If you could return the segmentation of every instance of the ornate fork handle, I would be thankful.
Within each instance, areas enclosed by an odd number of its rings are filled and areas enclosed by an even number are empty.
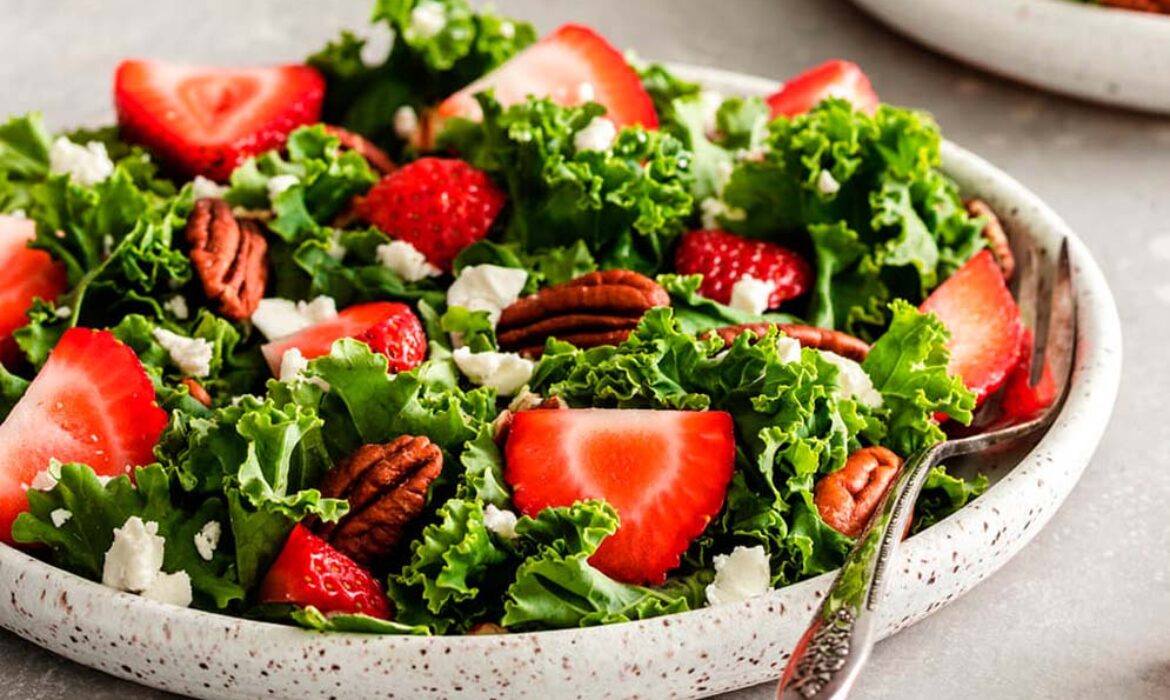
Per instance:
[[[951,443],[944,442],[918,452],[906,461],[894,485],[888,492],[877,515],[860,537],[828,592],[817,616],[794,651],[781,684],[780,700],[808,700],[812,698],[843,698],[854,683],[876,640],[876,607],[884,591],[884,574],[897,549],[911,517],[914,504],[932,467],[949,456]]]

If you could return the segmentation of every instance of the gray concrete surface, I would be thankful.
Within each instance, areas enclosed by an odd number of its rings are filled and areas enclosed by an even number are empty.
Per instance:
[[[568,19],[592,24],[622,47],[636,47],[641,56],[711,65],[781,78],[827,57],[849,57],[864,65],[884,99],[933,111],[949,137],[990,159],[1034,189],[1067,218],[1097,256],[1116,293],[1125,334],[1125,374],[1113,424],[1081,484],[1048,528],[1008,566],[963,599],[878,647],[857,698],[1045,699],[1170,697],[1170,462],[1167,456],[1170,323],[1170,120],[1068,101],[983,75],[912,45],[873,22],[842,0],[496,0],[505,12],[533,19],[544,30]],[[364,25],[369,0],[295,1],[0,0],[0,115],[41,109],[55,127],[109,121],[112,68],[120,57],[134,55],[229,63],[299,59],[344,27]],[[150,699],[169,697],[74,665],[4,633],[0,635],[0,698]],[[739,700],[774,698],[769,685],[733,695]]]

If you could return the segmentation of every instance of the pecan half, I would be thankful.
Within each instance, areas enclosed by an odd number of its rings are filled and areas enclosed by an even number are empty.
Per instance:
[[[797,324],[790,324],[761,322],[722,327],[709,332],[717,335],[727,344],[732,343],[738,336],[747,331],[751,331],[758,337],[763,337],[771,327],[776,327],[787,336],[796,340],[804,347],[809,347],[821,350],[827,350],[856,361],[863,361],[871,348],[865,341],[840,331]]]
[[[341,461],[321,479],[320,490],[324,497],[347,499],[350,510],[336,523],[318,523],[314,530],[334,547],[360,564],[368,565],[391,555],[402,538],[404,529],[424,508],[428,488],[442,469],[442,452],[428,438],[405,435],[384,444],[366,444]]]
[[[1006,280],[1010,281],[1015,272],[1015,261],[1006,232],[996,214],[987,203],[979,199],[973,198],[964,201],[967,212],[974,217],[983,217],[986,222],[981,234],[986,240]]]
[[[822,519],[832,528],[850,537],[856,537],[861,534],[896,476],[903,460],[889,449],[882,447],[868,447],[856,451],[851,454],[842,468],[821,478],[814,487],[814,502]]]
[[[340,127],[326,124],[324,128],[327,133],[337,138],[340,142],[342,147],[356,152],[365,158],[372,168],[383,175],[390,173],[395,169],[394,163],[384,151],[363,137],[357,134]]]
[[[258,222],[250,219],[237,219],[232,213],[230,205],[221,199],[206,198],[196,201],[186,226],[186,238],[191,247],[190,257],[208,298],[217,302],[221,314],[234,320],[243,320],[251,315],[263,296],[268,274],[266,240]]]
[[[500,348],[531,357],[540,356],[547,338],[554,337],[583,348],[620,343],[626,339],[649,308],[670,305],[669,296],[663,288],[651,279],[630,270],[609,270],[590,273],[563,284],[545,288],[536,294],[520,299],[502,311],[497,330]]]

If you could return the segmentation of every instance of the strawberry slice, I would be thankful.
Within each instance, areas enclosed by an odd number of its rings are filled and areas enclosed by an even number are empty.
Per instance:
[[[638,75],[618,50],[594,30],[581,25],[566,24],[515,56],[503,65],[446,99],[430,117],[429,136],[436,134],[444,120],[455,117],[479,120],[483,115],[473,95],[491,88],[499,102],[505,107],[522,102],[530,95],[549,98],[560,105],[571,106],[587,102],[598,102],[607,108],[607,117],[618,127],[636,124],[655,129],[659,122],[653,104]]]
[[[312,68],[301,65],[249,68],[224,68],[128,59],[119,65],[115,78],[115,104],[122,138],[146,147],[160,160],[184,176],[202,175],[218,181],[226,181],[233,169],[249,157],[283,145],[293,128],[319,122],[325,87],[324,79]]]
[[[169,417],[155,402],[154,385],[133,351],[107,331],[76,328],[66,331],[39,373],[0,427],[0,541],[11,542],[11,522],[28,507],[25,492],[37,474],[48,467],[51,459],[89,464],[98,475],[113,476],[129,473],[131,467],[152,462],[152,452]]]
[[[324,613],[361,614],[382,619],[391,619],[391,607],[377,580],[368,572],[303,526],[298,524],[292,530],[280,554],[262,581],[258,597],[261,603],[293,604],[301,606],[314,606]]]
[[[868,78],[857,64],[842,60],[830,60],[792,78],[783,84],[780,90],[765,99],[774,118],[782,115],[790,117],[805,113],[825,99],[831,97],[843,98],[851,102],[856,109],[869,113],[876,109],[879,100]]]
[[[515,414],[505,445],[505,480],[513,487],[515,504],[524,515],[535,516],[546,507],[567,506],[584,499],[601,499],[613,506],[621,518],[618,532],[604,540],[589,562],[614,579],[630,583],[662,584],[668,571],[678,566],[681,555],[722,507],[734,467],[735,449],[732,418],[728,413],[629,409],[528,410]]]
[[[1018,307],[1007,286],[991,251],[985,249],[973,257],[951,277],[938,287],[921,306],[922,311],[935,313],[952,334],[947,346],[951,353],[948,371],[961,377],[980,402],[1003,385],[1009,373],[1018,362],[1024,329]]]
[[[426,357],[427,339],[419,319],[407,305],[395,302],[371,302],[347,307],[335,318],[323,321],[287,337],[278,339],[263,345],[261,349],[274,375],[279,376],[285,351],[296,348],[306,360],[329,354],[334,341],[343,338],[353,338],[368,344],[372,350],[389,357],[389,371],[401,372],[416,368]]]
[[[1033,416],[1049,406],[1055,401],[1057,392],[1054,378],[1050,364],[1046,360],[1039,382],[1035,385],[1030,384],[1030,370],[1033,352],[1033,337],[1031,331],[1025,328],[1021,338],[1021,349],[1019,361],[1007,378],[1001,398],[1000,406],[1004,417],[1013,419]]]
[[[44,251],[29,248],[28,243],[35,237],[36,227],[32,220],[0,215],[0,363],[11,365],[20,360],[21,354],[11,333],[28,322],[27,312],[35,298],[54,300],[67,289],[66,268]]]
[[[700,293],[725,305],[731,302],[734,285],[746,276],[768,284],[772,290],[768,293],[767,308],[776,308],[786,300],[802,296],[812,284],[813,273],[810,265],[796,252],[773,243],[745,238],[720,230],[700,230],[687,233],[681,239],[675,255],[676,270],[680,275],[703,274]]]

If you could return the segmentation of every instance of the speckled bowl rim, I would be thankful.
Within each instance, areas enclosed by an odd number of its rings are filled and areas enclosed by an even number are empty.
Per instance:
[[[974,66],[1040,88],[1104,104],[1170,114],[1170,16],[1090,5],[1069,0],[946,0],[853,0],[858,6],[894,30],[934,50]]]
[[[446,658],[524,659],[543,650],[630,649],[629,645],[657,644],[642,654],[686,657],[685,644],[719,629],[731,638],[749,639],[744,628],[764,630],[771,616],[807,617],[833,575],[827,574],[742,602],[644,621],[589,628],[492,636],[421,637],[330,634],[165,605],[110,589],[50,565],[14,548],[0,545],[0,624],[33,642],[103,671],[151,686],[208,697],[248,697],[260,687],[236,678],[228,664],[239,670],[242,655],[288,660],[335,659],[331,666],[315,668],[297,692],[305,697],[327,695],[316,674],[340,670],[347,659],[372,658],[392,661],[405,668],[406,659],[428,658],[429,679],[444,678],[448,684],[433,691],[477,698],[459,679],[445,679]],[[1121,365],[1120,324],[1113,298],[1101,272],[1084,247],[1059,216],[1016,181],[973,154],[947,141],[943,146],[944,170],[991,202],[1010,221],[1024,215],[1035,217],[1030,236],[1068,237],[1078,295],[1081,342],[1070,398],[1054,425],[1030,453],[979,500],[905,543],[902,559],[908,564],[945,564],[958,555],[960,544],[988,528],[1001,506],[1027,495],[1051,464],[1070,464],[1065,482],[1052,490],[1051,502],[1038,504],[1018,533],[1012,533],[997,552],[973,561],[971,579],[958,581],[946,596],[934,592],[928,606],[921,594],[936,578],[900,581],[894,576],[890,607],[895,612],[883,620],[884,634],[891,634],[942,607],[1005,563],[1039,530],[1071,490],[1105,430],[1117,392]],[[772,658],[721,659],[700,653],[703,663],[726,663],[722,672],[700,677],[680,694],[694,696],[740,688],[775,676],[786,655],[779,650],[796,639],[783,639]],[[715,69],[674,65],[681,76],[733,94],[763,94],[776,87],[774,81]],[[142,666],[133,653],[99,648],[87,634],[127,640],[193,664],[178,675]],[[495,695],[531,696],[550,678],[551,666],[532,664],[532,668],[496,669],[502,675],[533,674],[527,686],[497,685]],[[630,677],[605,692],[615,698],[664,686],[639,684]],[[569,671],[567,654],[561,690],[589,682],[588,670]],[[204,656],[195,656],[171,641],[199,647]],[[221,689],[209,682],[231,678]],[[954,557],[939,556],[954,544]],[[596,664],[615,664],[614,660],[595,659]],[[136,628],[130,620],[151,621]]]

